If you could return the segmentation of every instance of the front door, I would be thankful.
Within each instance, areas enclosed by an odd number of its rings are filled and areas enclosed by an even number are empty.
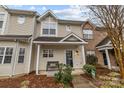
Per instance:
[[[103,53],[104,65],[108,65],[107,58],[105,52],[103,52]]]
[[[72,68],[73,66],[73,51],[71,50],[66,50],[66,64],[71,66]]]

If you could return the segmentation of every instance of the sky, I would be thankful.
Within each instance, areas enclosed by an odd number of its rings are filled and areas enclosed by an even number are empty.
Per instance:
[[[49,9],[53,11],[58,17],[58,18],[63,19],[67,19],[70,20],[68,19],[72,20],[70,19],[77,20],[82,20],[83,21],[89,19],[88,14],[89,14],[89,10],[85,7],[87,6],[83,6],[81,9],[79,5],[8,5],[9,8],[15,9],[30,10],[36,11],[40,14],[42,14]]]

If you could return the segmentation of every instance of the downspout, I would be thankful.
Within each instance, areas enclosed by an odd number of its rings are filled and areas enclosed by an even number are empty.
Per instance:
[[[35,19],[36,21],[35,17],[37,16],[34,16],[33,20],[33,24],[32,33],[33,31],[32,37],[30,43],[30,48],[29,46],[30,51],[29,54],[29,58],[28,71],[28,75],[30,72],[30,68],[32,59],[31,61],[32,56],[31,58],[32,54],[32,48],[34,35],[35,27],[36,26]]]
[[[16,56],[19,54],[17,54],[18,52],[18,45],[19,43],[16,39],[15,41],[16,43],[14,53],[14,61],[13,62],[12,69],[11,78],[14,74],[15,76],[15,71],[17,58]]]

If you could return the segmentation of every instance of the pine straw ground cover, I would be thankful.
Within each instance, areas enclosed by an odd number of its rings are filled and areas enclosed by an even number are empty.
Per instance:
[[[121,81],[119,72],[112,70],[110,70],[106,68],[100,66],[96,66],[96,68],[97,74],[95,79],[94,79],[90,76],[86,74],[82,74],[82,78],[83,77],[91,81],[96,87],[103,88],[124,88],[124,80],[122,80]]]
[[[31,74],[18,77],[14,78],[2,79],[0,79],[0,87],[3,88],[29,88],[27,87],[32,88],[61,88],[64,86],[62,84],[56,83],[54,78],[52,77],[47,77],[42,75],[38,75],[38,76],[34,74],[36,73],[31,73]]]

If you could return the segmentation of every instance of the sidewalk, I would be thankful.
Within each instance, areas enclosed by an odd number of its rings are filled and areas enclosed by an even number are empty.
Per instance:
[[[74,88],[96,88],[90,81],[84,78],[79,75],[78,76],[74,76],[73,79],[72,83],[73,83]]]

